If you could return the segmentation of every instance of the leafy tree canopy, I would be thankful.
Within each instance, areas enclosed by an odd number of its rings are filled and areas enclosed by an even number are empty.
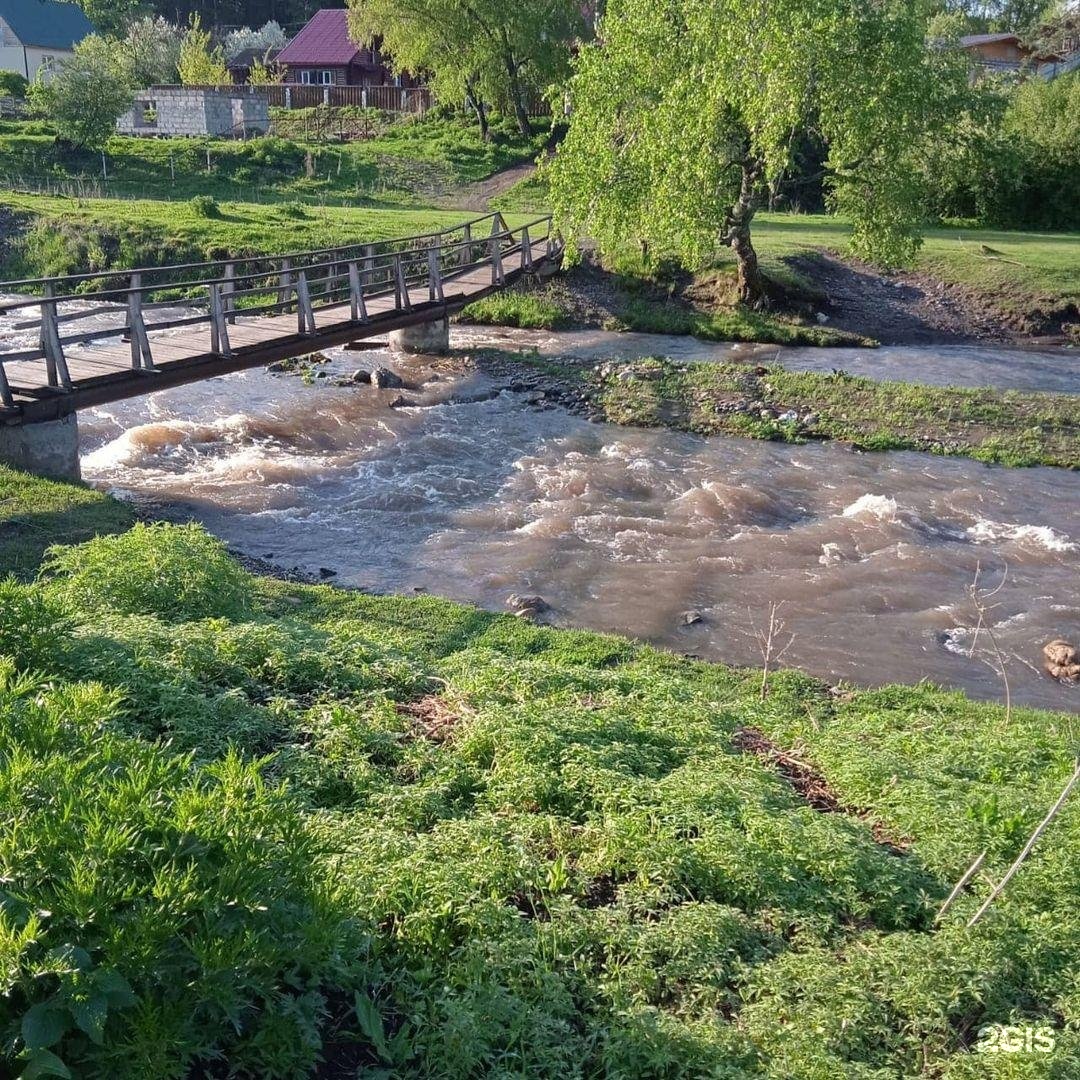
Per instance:
[[[678,254],[687,265],[704,263],[722,245],[731,246],[738,260],[740,299],[759,307],[767,301],[749,228],[768,184],[789,165],[795,139],[809,127],[819,132],[828,147],[827,171],[832,202],[853,221],[853,250],[887,265],[908,260],[918,247],[921,200],[917,156],[932,125],[943,125],[964,85],[966,68],[951,52],[925,48],[925,11],[899,0],[610,0],[597,43],[581,50],[572,84],[573,114],[570,131],[551,168],[553,200],[563,227],[572,235],[588,234],[610,251],[632,241]]]
[[[507,4],[505,0],[350,0],[352,34],[360,41],[381,38],[399,70],[424,71],[443,100],[465,102],[476,111],[482,127],[486,128],[486,108],[489,102],[514,114],[523,135],[529,133],[528,102],[531,95],[541,94],[568,77],[572,44],[586,35],[588,28],[580,0],[531,0],[527,3]]]
[[[210,32],[202,28],[200,17],[192,16],[189,27],[181,42],[178,61],[178,69],[181,81],[185,85],[223,85],[231,81],[222,49],[211,45],[212,36]]]
[[[46,82],[41,72],[28,94],[31,106],[54,122],[61,137],[76,145],[89,149],[101,149],[114,131],[116,120],[133,102],[134,86],[130,66],[124,53],[116,48],[115,43],[96,35],[90,35],[77,45],[71,58]]]

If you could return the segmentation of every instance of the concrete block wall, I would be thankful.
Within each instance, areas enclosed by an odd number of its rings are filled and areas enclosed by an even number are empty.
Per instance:
[[[117,121],[117,131],[121,134],[135,135],[186,136],[241,134],[242,129],[250,133],[266,133],[270,126],[268,101],[265,95],[246,87],[220,89],[204,87],[153,87],[139,95],[133,107]],[[156,119],[148,122],[145,114],[151,103],[156,111]]]

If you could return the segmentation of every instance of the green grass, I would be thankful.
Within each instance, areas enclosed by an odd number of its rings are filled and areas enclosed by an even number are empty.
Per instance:
[[[928,228],[914,268],[946,281],[965,285],[991,299],[1006,313],[1023,315],[1037,305],[1048,311],[1080,304],[1080,234],[1030,233],[957,226]],[[783,258],[820,248],[841,252],[846,246],[849,230],[843,222],[826,216],[762,214],[755,221],[755,242],[761,251],[766,268],[777,265]],[[983,252],[984,246],[994,249],[994,253]]]
[[[802,442],[813,439],[837,439],[868,450],[912,449],[1012,466],[1046,465],[1080,469],[1080,432],[1075,399],[1072,395],[942,387],[872,380],[839,372],[831,375],[787,371],[777,366],[760,375],[744,364],[681,363],[655,358],[625,363],[611,362],[598,371],[542,360],[546,373],[587,392],[589,401],[610,422],[642,426],[666,426],[707,435],[721,433],[779,441]],[[528,354],[521,355],[521,363],[531,363]],[[780,419],[792,411],[797,418]]]
[[[87,487],[44,480],[0,465],[0,578],[12,573],[24,579],[34,575],[46,548],[52,544],[72,544],[130,527],[134,520],[131,510],[125,505]]]
[[[759,674],[680,659],[607,636],[549,629],[430,598],[375,597],[246,577],[199,531],[159,526],[54,554],[39,584],[0,586],[0,839],[0,1018],[9,1070],[65,1063],[76,1075],[128,1078],[223,1072],[264,1078],[308,1076],[321,1058],[340,1076],[816,1079],[825,1077],[1066,1078],[1080,1069],[1080,923],[1074,897],[1080,866],[1080,800],[1070,802],[983,923],[964,926],[1063,786],[1080,739],[1076,717],[980,704],[927,686],[835,694],[797,673],[774,674],[762,699]],[[823,775],[835,812],[815,810],[770,758],[746,751],[743,729],[756,728]],[[995,1023],[1038,1026],[1056,1041],[1053,1054],[972,1054],[983,1027]],[[985,848],[988,863],[940,925],[933,917],[959,874]],[[199,587],[181,596],[167,586],[198,567]]]
[[[616,315],[606,325],[607,329],[658,334],[687,335],[707,341],[763,342],[784,345],[833,346],[874,344],[867,339],[815,325],[805,325],[781,316],[755,312],[737,305],[710,313],[639,297],[627,297]]]
[[[90,200],[0,193],[0,209],[8,209],[22,221],[21,231],[7,243],[0,276],[11,279],[160,265],[247,255],[271,254],[378,241],[445,229],[477,215],[460,211],[321,207],[312,209],[295,203],[264,205],[237,203],[216,203],[208,216],[206,202]]]
[[[338,145],[266,136],[246,141],[205,138],[142,138],[114,136],[106,149],[110,192],[127,198],[185,200],[204,194],[222,201],[257,202],[294,200],[352,204],[366,199],[390,203],[421,204],[425,196],[440,195],[537,156],[550,137],[550,130],[541,128],[527,141],[508,128],[496,128],[492,142],[483,143],[474,127],[457,120],[405,120],[385,126],[375,138]],[[102,180],[101,155],[61,148],[47,123],[0,123],[0,176],[13,186],[17,183],[86,185],[90,195]]]
[[[526,329],[538,329],[555,330],[564,327],[569,319],[567,313],[553,300],[530,293],[516,292],[503,292],[486,297],[467,306],[462,313],[462,320],[474,324],[504,326]]]

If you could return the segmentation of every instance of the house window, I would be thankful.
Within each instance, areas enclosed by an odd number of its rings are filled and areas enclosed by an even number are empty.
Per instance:
[[[300,72],[300,83],[307,85],[333,85],[334,81],[334,72],[331,70],[321,70],[305,69]]]

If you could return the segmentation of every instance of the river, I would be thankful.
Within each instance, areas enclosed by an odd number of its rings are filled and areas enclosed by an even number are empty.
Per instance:
[[[786,663],[827,678],[872,685],[929,679],[983,698],[1000,698],[1002,684],[985,633],[970,656],[976,614],[968,591],[978,571],[983,588],[996,589],[988,617],[1006,662],[1014,701],[1072,711],[1080,704],[1080,692],[1041,675],[1041,646],[1055,636],[1080,637],[1080,474],[1050,469],[1012,470],[916,453],[859,454],[833,444],[796,446],[594,424],[557,408],[542,408],[457,361],[392,360],[385,353],[334,351],[329,375],[380,365],[391,366],[420,389],[410,392],[382,391],[251,371],[87,412],[81,416],[86,480],[120,495],[192,515],[241,551],[287,567],[335,571],[334,582],[374,591],[428,592],[502,611],[509,593],[541,594],[550,605],[553,624],[619,632],[676,651],[742,664],[759,663],[756,635],[776,603],[785,625]],[[876,350],[780,350],[787,366],[915,379],[1057,390],[1080,389],[1080,365],[1074,352],[907,348]],[[485,343],[591,357],[661,353],[684,357],[774,359],[779,350],[633,335],[556,334],[456,329],[455,344],[468,350]]]

